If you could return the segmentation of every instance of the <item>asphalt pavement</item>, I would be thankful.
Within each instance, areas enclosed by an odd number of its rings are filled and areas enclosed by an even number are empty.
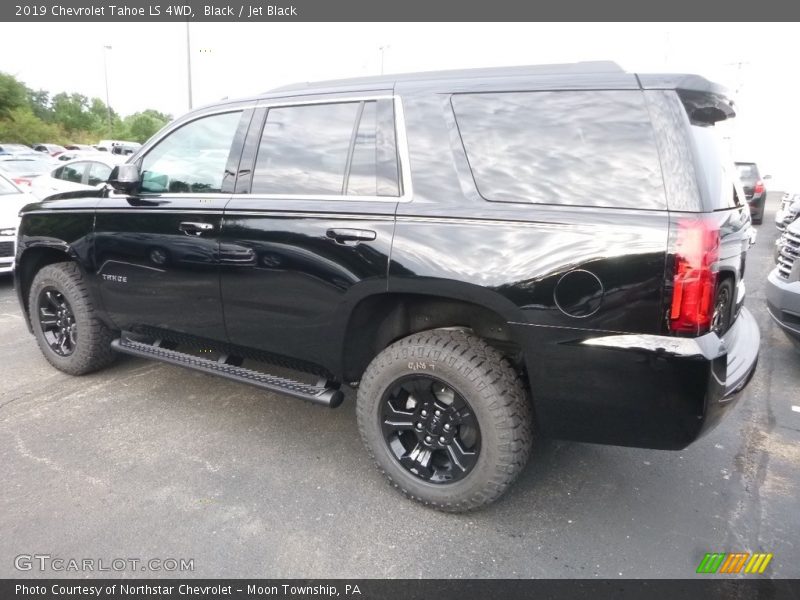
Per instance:
[[[759,369],[737,406],[715,430],[682,452],[654,451],[539,439],[529,466],[506,496],[488,509],[467,515],[443,514],[410,502],[391,489],[366,455],[357,432],[352,391],[342,407],[334,411],[177,367],[126,357],[107,370],[75,379],[48,366],[26,328],[9,277],[0,280],[0,577],[82,576],[303,577],[430,577],[691,578],[706,552],[773,552],[765,577],[800,577],[800,411],[800,355],[765,312],[764,282],[773,265],[772,250],[777,233],[772,221],[779,195],[770,194],[766,215],[746,266],[747,304],[759,323],[762,336]],[[15,557],[31,555],[101,562],[108,567],[114,559],[192,559],[192,571],[143,570],[139,567],[97,572],[39,570],[37,562],[22,572],[15,567]]]

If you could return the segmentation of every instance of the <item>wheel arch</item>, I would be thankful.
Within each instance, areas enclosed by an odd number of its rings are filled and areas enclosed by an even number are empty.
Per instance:
[[[19,301],[25,315],[28,329],[32,332],[30,321],[29,293],[36,274],[43,268],[52,264],[64,262],[71,262],[77,265],[83,277],[86,278],[86,271],[78,258],[67,244],[40,244],[29,246],[22,251],[15,266],[15,285]],[[88,286],[90,294],[98,307],[102,306],[97,300],[95,291],[92,285]],[[105,316],[102,311],[98,311],[105,321]]]
[[[514,334],[510,322],[523,319],[515,305],[505,298],[481,287],[476,294],[473,285],[448,283],[448,291],[434,288],[420,289],[400,289],[372,294],[362,298],[354,305],[347,318],[342,345],[342,372],[344,381],[358,381],[371,360],[388,345],[408,335],[431,329],[454,327],[469,329],[499,349],[520,371],[524,371],[523,346]]]

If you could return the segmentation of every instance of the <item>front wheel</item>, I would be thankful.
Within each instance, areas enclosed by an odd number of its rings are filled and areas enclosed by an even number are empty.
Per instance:
[[[364,443],[379,467],[393,485],[410,498],[446,511],[459,512],[480,508],[496,500],[521,472],[528,459],[532,441],[530,404],[519,377],[500,353],[481,339],[461,331],[434,330],[407,337],[386,348],[368,366],[358,391],[357,410],[359,427]]]
[[[31,286],[28,304],[32,328],[43,355],[57,369],[73,375],[82,375],[99,369],[113,362],[115,355],[110,346],[114,333],[97,318],[90,295],[76,263],[64,262],[45,266],[35,275]]]

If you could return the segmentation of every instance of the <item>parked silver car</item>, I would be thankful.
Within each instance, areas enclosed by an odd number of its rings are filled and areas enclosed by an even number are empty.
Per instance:
[[[777,263],[776,267],[768,276],[766,291],[768,312],[773,319],[792,340],[800,346],[800,218],[788,225],[776,245],[776,255]]]
[[[16,245],[16,236],[19,223],[19,212],[21,208],[35,200],[32,196],[21,189],[9,178],[0,173],[0,274],[8,273],[13,270]]]
[[[800,214],[800,193],[788,192],[783,194],[780,206],[775,215],[775,222],[776,226],[780,231],[784,231],[788,225],[796,220]]]

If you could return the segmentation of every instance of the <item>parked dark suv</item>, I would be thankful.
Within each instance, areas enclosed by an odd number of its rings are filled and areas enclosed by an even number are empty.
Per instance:
[[[767,194],[764,181],[759,172],[757,165],[751,162],[736,162],[735,165],[744,190],[746,200],[749,206],[752,219],[754,224],[762,224]]]
[[[26,207],[20,229],[15,288],[43,354],[58,369],[78,375],[107,366],[118,352],[167,361],[333,407],[343,400],[342,384],[357,388],[357,418],[365,445],[392,484],[411,498],[450,512],[473,509],[497,499],[526,465],[534,432],[574,440],[665,449],[682,449],[718,421],[753,375],[760,335],[744,301],[743,275],[751,220],[733,164],[723,160],[713,123],[735,116],[722,88],[694,75],[630,75],[611,63],[583,64],[402,75],[298,85],[193,111],[166,127],[112,174],[106,191],[66,193]],[[293,378],[268,373],[269,362],[293,369]]]

